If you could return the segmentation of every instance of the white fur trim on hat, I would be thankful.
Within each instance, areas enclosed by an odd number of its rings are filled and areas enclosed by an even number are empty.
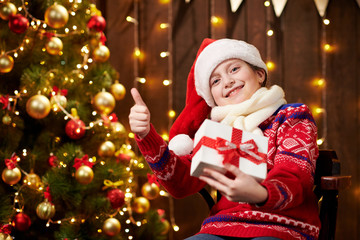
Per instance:
[[[178,134],[171,139],[168,145],[168,148],[173,151],[176,155],[181,156],[187,155],[191,153],[193,149],[193,141],[188,135],[184,134]]]
[[[215,103],[212,96],[210,91],[210,87],[209,83],[210,77],[215,68],[222,62],[226,60],[234,58],[242,60],[250,64],[261,68],[268,72],[266,65],[263,61],[259,52],[257,48],[252,45],[240,40],[228,39],[220,39],[210,44],[201,52],[196,61],[195,66],[195,85],[198,95],[202,97],[210,107],[214,107]]]

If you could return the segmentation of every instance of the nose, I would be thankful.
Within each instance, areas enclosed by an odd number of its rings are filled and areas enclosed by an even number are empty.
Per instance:
[[[227,77],[224,79],[225,87],[226,88],[232,87],[235,82],[235,80],[231,77]]]

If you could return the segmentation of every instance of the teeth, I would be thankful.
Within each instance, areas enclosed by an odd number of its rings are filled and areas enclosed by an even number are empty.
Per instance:
[[[228,97],[234,92],[239,89],[242,89],[243,87],[244,86],[240,86],[238,87],[237,87],[231,90],[226,96],[226,99]]]

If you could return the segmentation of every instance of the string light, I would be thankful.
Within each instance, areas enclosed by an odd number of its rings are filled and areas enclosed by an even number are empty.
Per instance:
[[[220,24],[224,21],[219,17],[215,16],[212,16],[210,22],[211,20],[211,23],[215,26]]]
[[[164,86],[168,86],[173,82],[170,80],[166,79],[164,81],[163,79],[163,84]]]
[[[169,141],[169,137],[167,133],[165,133],[160,136],[162,137],[164,141]]]
[[[169,56],[171,54],[168,52],[161,52],[160,55],[160,57],[164,58]]]
[[[330,44],[326,43],[327,44],[324,44],[323,48],[325,52],[330,52],[334,49],[333,48]]]
[[[271,61],[267,61],[266,64],[267,67],[269,71],[271,71],[275,69],[275,63]]]
[[[160,26],[161,29],[165,29],[170,27],[170,24],[168,23],[161,23]]]
[[[267,32],[267,36],[273,36],[274,32],[272,29],[269,29]]]
[[[269,7],[271,5],[270,1],[265,1],[264,4],[265,7]]]
[[[138,77],[136,80],[141,83],[144,84],[146,81],[146,79],[142,77]]]

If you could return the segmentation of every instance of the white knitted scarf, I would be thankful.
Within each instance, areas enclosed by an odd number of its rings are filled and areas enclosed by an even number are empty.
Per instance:
[[[253,94],[251,98],[245,101],[238,104],[222,106],[217,106],[211,109],[211,120],[213,120],[246,131],[254,133],[259,135],[263,135],[262,131],[258,127],[261,123],[271,116],[280,106],[286,103],[285,96],[283,89],[277,85],[273,85],[270,89],[263,87],[259,89]]]

